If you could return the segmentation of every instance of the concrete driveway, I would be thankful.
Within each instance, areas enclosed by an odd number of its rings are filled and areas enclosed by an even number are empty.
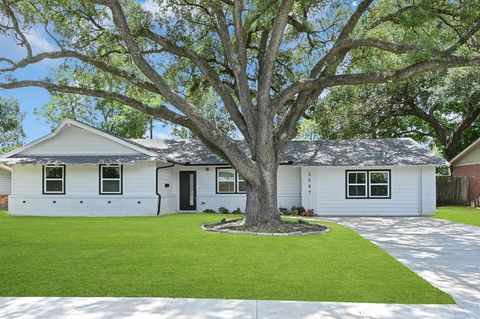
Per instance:
[[[319,218],[317,219],[331,221],[348,226],[390,254],[412,270],[435,286],[452,296],[461,308],[469,312],[473,318],[480,318],[480,227],[470,226],[431,218],[415,217],[361,217],[349,217],[335,218]]]

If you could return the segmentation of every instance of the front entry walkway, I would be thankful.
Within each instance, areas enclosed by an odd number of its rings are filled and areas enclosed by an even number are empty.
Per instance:
[[[327,218],[319,217],[315,219],[330,221],[346,225],[387,252],[412,270],[435,286],[452,296],[460,307],[469,312],[472,318],[480,318],[480,227],[471,226],[432,218],[414,217],[384,217],[380,218],[374,217],[335,217]]]

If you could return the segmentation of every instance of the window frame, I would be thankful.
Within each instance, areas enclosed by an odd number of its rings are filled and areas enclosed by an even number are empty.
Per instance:
[[[246,189],[245,191],[241,191],[239,190],[240,188],[239,186],[240,182],[244,182],[245,184],[245,180],[239,176],[239,175],[235,170],[236,176],[236,192],[241,194],[245,194],[246,193]],[[246,185],[245,186],[246,188]]]
[[[359,170],[345,170],[345,199],[391,199],[391,190],[392,178],[391,169],[363,169]],[[366,196],[349,196],[349,182],[348,178],[351,171],[352,173],[359,172],[366,172]],[[370,180],[371,173],[385,173],[385,171],[388,175],[388,183],[373,183],[373,185],[387,185],[388,192],[388,196],[371,196],[371,186],[372,184]]]
[[[45,195],[65,195],[66,193],[66,165],[64,164],[51,164],[49,165],[43,165],[42,168],[42,194]],[[62,169],[62,178],[47,178],[47,176],[46,171],[48,167],[61,167]],[[48,191],[47,188],[47,181],[50,181],[56,181],[61,180],[62,182],[62,191]]]
[[[364,170],[357,170],[353,171],[346,171],[346,198],[351,199],[359,199],[368,198],[368,171]],[[365,183],[350,183],[349,180],[349,175],[352,174],[357,174],[360,173],[364,173],[365,175]],[[361,196],[351,196],[349,190],[350,192],[349,187],[352,186],[364,186],[365,191],[365,195]]]
[[[239,182],[245,180],[239,177],[239,175],[233,167],[216,167],[215,170],[215,176],[216,194],[224,195],[233,194],[246,194],[246,191],[239,191]],[[233,170],[235,178],[234,183],[234,191],[232,192],[220,192],[219,189],[219,171],[222,170]]]
[[[391,185],[390,170],[371,170],[368,172],[369,196],[371,198],[377,198],[381,199],[390,198],[391,187],[389,186]],[[372,183],[371,180],[371,174],[373,173],[387,173],[387,183]],[[387,196],[370,195],[372,194],[371,188],[372,190],[372,185],[383,186],[387,186]]]
[[[123,195],[123,165],[119,164],[99,164],[99,195]],[[104,180],[109,181],[107,180],[112,180],[119,181],[119,192],[107,192],[103,191],[103,181],[106,181]],[[119,171],[120,177],[118,178],[103,178],[103,167],[119,167]]]
[[[216,193],[219,194],[235,194],[237,189],[236,185],[237,181],[236,176],[236,171],[231,167],[217,167],[215,171],[216,190]],[[233,187],[233,191],[231,192],[223,192],[219,190],[219,182],[220,184],[219,176],[219,172],[223,170],[232,170],[234,174]]]

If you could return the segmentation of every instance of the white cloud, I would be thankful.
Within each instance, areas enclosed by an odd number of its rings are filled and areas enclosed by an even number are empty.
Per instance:
[[[161,12],[162,17],[173,17],[175,14],[171,6],[164,2],[162,2],[154,0],[145,0],[145,1],[141,3],[141,7],[146,11],[150,12],[153,16],[160,14]]]
[[[31,45],[34,52],[40,52],[51,51],[55,49],[55,47],[49,42],[48,35],[42,33],[35,29],[33,29],[26,33],[25,36]]]
[[[160,9],[160,7],[156,1],[154,0],[145,0],[141,5],[141,6],[144,10],[149,12],[155,15]]]

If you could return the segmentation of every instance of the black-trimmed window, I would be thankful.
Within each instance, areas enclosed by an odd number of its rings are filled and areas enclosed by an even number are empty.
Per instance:
[[[369,171],[369,194],[371,198],[386,198],[390,197],[390,171]]]
[[[237,173],[237,192],[240,193],[245,193],[246,191],[246,183],[244,179]]]
[[[107,165],[103,164],[99,166],[100,173],[99,174],[99,185],[100,189],[99,190],[101,195],[118,195],[122,194],[123,188],[122,190],[123,182],[123,165]]]
[[[221,194],[225,194],[246,193],[246,185],[244,179],[232,168],[216,168],[216,193]]]
[[[358,198],[387,199],[391,198],[391,175],[390,170],[346,170],[346,198],[353,199]]]
[[[47,165],[43,167],[43,194],[65,194],[65,165]]]
[[[347,198],[367,198],[367,171],[347,171]]]

